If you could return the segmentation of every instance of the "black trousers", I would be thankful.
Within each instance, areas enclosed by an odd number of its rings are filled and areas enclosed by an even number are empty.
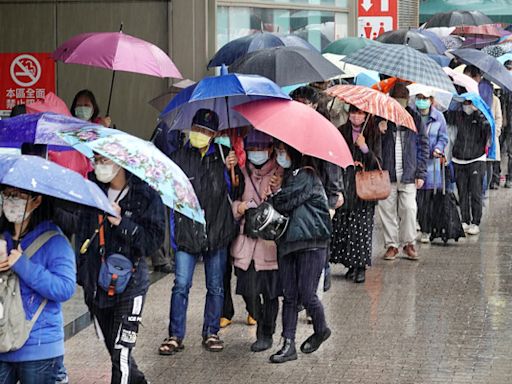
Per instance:
[[[223,306],[222,317],[232,320],[235,313],[231,289],[231,281],[233,273],[233,268],[232,259],[230,255],[228,262],[226,264],[226,269],[224,277],[224,302]],[[246,305],[246,309],[249,315],[255,319],[256,319],[254,312],[252,312],[252,307],[249,303],[251,299],[246,296],[242,296]]]
[[[482,214],[482,194],[484,173],[486,170],[486,161],[478,161],[471,163],[462,165],[460,164],[454,164],[457,188],[458,190],[462,219],[463,223],[480,225]]]
[[[512,176],[512,130],[507,127],[503,127],[503,129],[499,139],[500,144],[501,156],[507,156],[507,180],[509,180]]]
[[[139,370],[135,361],[132,355],[132,349],[135,347],[145,296],[139,296],[132,299],[126,300],[115,306],[107,308],[99,308],[93,305],[89,309],[94,316],[98,334],[103,336],[108,351],[111,357],[112,369],[111,384],[145,384],[146,380],[143,373]]]

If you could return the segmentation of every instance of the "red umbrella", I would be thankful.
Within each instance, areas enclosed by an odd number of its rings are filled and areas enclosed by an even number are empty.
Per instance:
[[[327,119],[307,105],[294,101],[268,99],[246,103],[233,108],[249,121],[255,128],[284,142],[304,154],[324,160],[345,168],[353,164],[353,159],[347,144],[338,129]]]
[[[45,96],[44,100],[38,101],[34,103],[26,105],[26,109],[27,113],[31,113],[52,112],[67,116],[72,116],[66,104],[62,99],[57,96],[52,92],[50,92]]]
[[[492,25],[480,25],[476,26],[472,25],[465,25],[456,27],[454,31],[451,33],[452,35],[469,36],[481,37],[486,36],[492,36],[498,38],[502,36],[502,34],[496,26]]]
[[[367,87],[351,85],[337,85],[326,90],[325,93],[330,96],[339,98],[346,103],[353,105],[359,109],[373,115],[381,117],[394,123],[408,128],[416,132],[416,126],[412,117],[396,100],[384,93]]]

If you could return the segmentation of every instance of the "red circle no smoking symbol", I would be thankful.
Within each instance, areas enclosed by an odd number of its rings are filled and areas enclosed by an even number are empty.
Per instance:
[[[10,74],[13,81],[18,85],[22,87],[29,87],[35,84],[40,79],[41,75],[41,66],[38,60],[34,56],[27,54],[23,54],[16,57],[12,62],[10,68]]]

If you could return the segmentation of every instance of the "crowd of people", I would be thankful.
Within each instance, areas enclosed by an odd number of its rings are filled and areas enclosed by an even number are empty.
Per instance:
[[[206,226],[175,211],[168,211],[155,190],[111,160],[96,153],[91,163],[85,158],[73,162],[75,170],[95,182],[104,191],[119,217],[99,215],[91,210],[55,205],[45,196],[6,186],[1,190],[3,239],[0,243],[0,271],[12,270],[18,275],[26,313],[40,312],[25,345],[16,351],[0,353],[0,376],[4,383],[65,383],[63,319],[61,304],[73,295],[76,281],[83,288],[85,301],[113,362],[111,383],[148,383],[132,356],[149,286],[149,270],[146,259],[152,257],[155,271],[176,273],[171,294],[168,333],[157,349],[159,354],[170,356],[185,349],[188,301],[196,265],[202,261],[205,271],[206,299],[202,332],[203,348],[214,353],[225,349],[219,331],[230,324],[234,313],[231,292],[232,273],[236,276],[236,293],[244,298],[248,324],[257,326],[256,338],[248,348],[255,353],[272,349],[281,300],[282,304],[282,342],[269,357],[270,363],[284,363],[298,358],[295,340],[299,313],[304,308],[314,331],[299,347],[303,354],[314,353],[332,334],[320,297],[330,288],[330,263],[340,263],[347,268],[346,278],[355,283],[364,283],[366,270],[372,265],[374,224],[377,219],[382,225],[385,248],[379,256],[390,262],[401,256],[415,262],[421,259],[415,241],[430,242],[434,218],[431,207],[434,194],[444,188],[457,192],[463,230],[469,236],[479,235],[485,191],[501,187],[500,152],[512,162],[512,135],[511,96],[506,92],[497,95],[475,66],[466,66],[465,73],[479,83],[481,97],[493,114],[492,124],[472,96],[453,103],[444,113],[437,106],[433,91],[426,88],[412,95],[408,83],[397,80],[389,93],[413,118],[417,130],[407,129],[325,95],[329,83],[314,83],[294,89],[290,97],[313,108],[336,125],[347,143],[355,164],[345,169],[302,154],[292,147],[248,126],[243,137],[246,162],[242,165],[227,133],[219,129],[219,117],[213,110],[201,109],[194,114],[188,133],[165,134],[155,142],[187,175],[204,211]],[[102,288],[98,280],[104,255],[122,254],[133,263],[133,273],[126,289],[116,294]],[[265,202],[287,219],[286,230],[275,241],[253,236],[247,229],[248,215]],[[391,184],[390,196],[377,202],[360,199],[356,189],[356,173],[360,170],[388,170]],[[70,109],[73,117],[111,127],[111,117],[101,117],[93,93],[84,89],[75,96]],[[70,159],[54,153],[54,161],[65,163]],[[511,174],[505,174],[504,188],[511,188]],[[488,149],[493,145],[498,155],[488,159]],[[170,251],[173,255],[173,266],[162,255]],[[24,153],[34,154],[35,148],[28,146]],[[504,64],[512,72],[512,60]]]

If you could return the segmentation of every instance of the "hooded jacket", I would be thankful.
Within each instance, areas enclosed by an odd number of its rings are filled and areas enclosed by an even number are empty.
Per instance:
[[[478,110],[469,115],[460,110],[447,113],[447,120],[457,127],[457,134],[452,151],[452,157],[461,160],[475,160],[485,155],[487,146],[491,138],[491,126],[483,114]]]

